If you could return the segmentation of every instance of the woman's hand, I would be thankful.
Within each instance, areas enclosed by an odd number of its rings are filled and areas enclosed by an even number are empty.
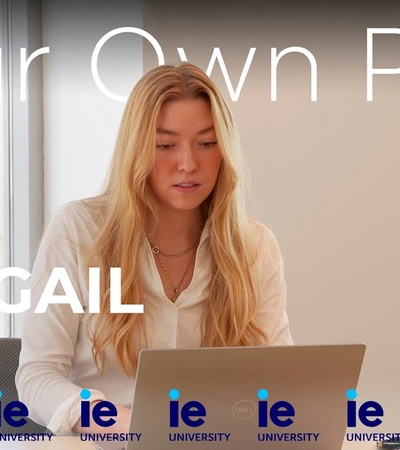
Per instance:
[[[116,423],[112,426],[108,428],[108,432],[121,433],[127,433],[129,432],[131,416],[131,410],[127,408],[121,406],[117,406],[117,414]],[[104,427],[103,430],[104,432]]]

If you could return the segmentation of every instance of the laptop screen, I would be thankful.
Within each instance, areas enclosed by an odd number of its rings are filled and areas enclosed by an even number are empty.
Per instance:
[[[141,352],[135,389],[130,432],[140,436],[140,440],[136,439],[127,443],[127,450],[140,449],[146,450],[163,449],[203,449],[207,448],[224,449],[279,449],[283,448],[337,450],[341,448],[346,428],[347,390],[356,388],[366,345],[353,345],[213,348],[160,350],[145,350]]]

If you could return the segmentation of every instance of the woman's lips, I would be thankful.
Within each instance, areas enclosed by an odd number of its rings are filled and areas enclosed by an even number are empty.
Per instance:
[[[174,187],[176,190],[182,193],[190,193],[195,191],[199,188],[200,184],[195,182],[184,182],[176,184],[175,183]]]

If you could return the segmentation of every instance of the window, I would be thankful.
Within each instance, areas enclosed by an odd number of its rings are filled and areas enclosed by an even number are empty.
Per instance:
[[[0,0],[1,54],[1,102],[0,124],[1,134],[0,161],[1,179],[0,222],[1,226],[0,237],[0,267],[19,267],[30,271],[38,239],[42,228],[43,204],[42,109],[42,86],[41,64],[36,62],[29,71],[26,102],[20,99],[20,48],[26,48],[28,55],[41,46],[41,2],[37,0],[23,0],[16,2],[9,0]],[[9,278],[0,284],[0,296],[4,301],[12,303],[19,300],[17,294],[24,285],[17,279]],[[17,317],[0,313],[0,336],[18,336],[20,332],[20,322]]]

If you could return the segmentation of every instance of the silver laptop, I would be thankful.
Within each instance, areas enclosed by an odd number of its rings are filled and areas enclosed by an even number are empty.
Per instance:
[[[259,347],[212,348],[160,350],[143,350],[140,355],[133,405],[129,439],[127,443],[104,443],[99,447],[105,450],[229,449],[234,450],[251,449],[340,450],[346,429],[347,391],[356,388],[365,351],[365,344],[351,345]]]

